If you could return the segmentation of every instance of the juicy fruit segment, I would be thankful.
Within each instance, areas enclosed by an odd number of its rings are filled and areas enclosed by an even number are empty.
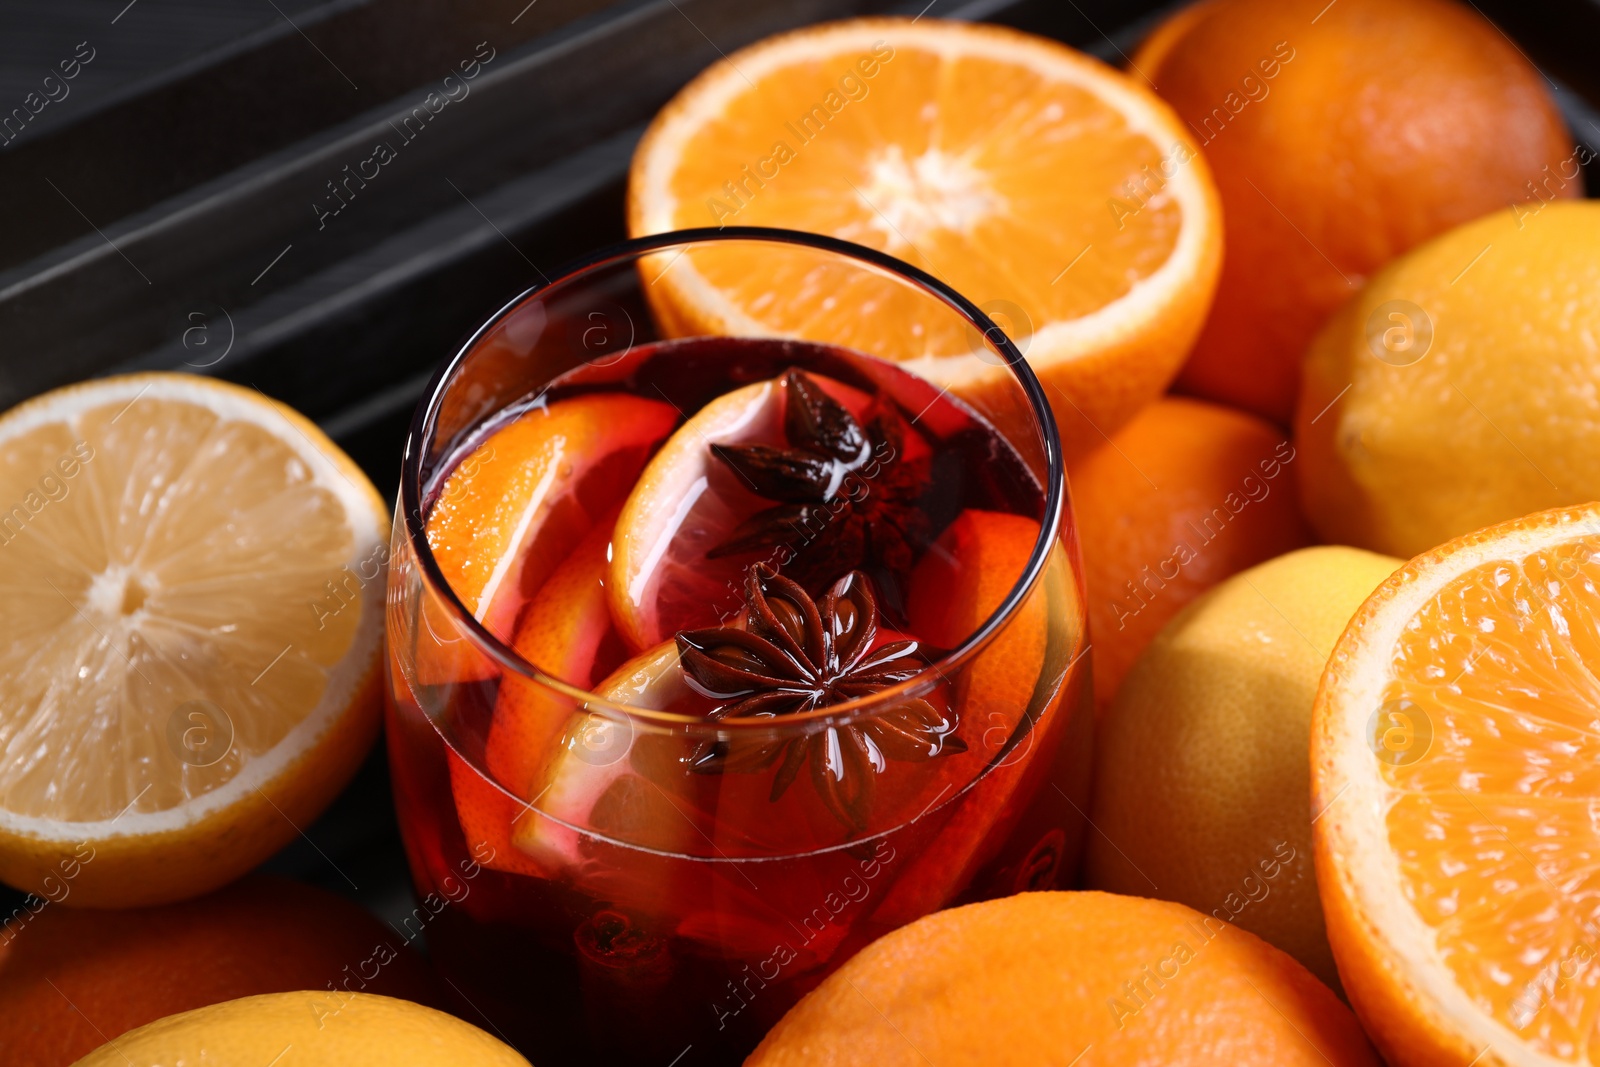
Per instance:
[[[488,1033],[443,1012],[404,1000],[341,989],[277,993],[246,997],[169,1016],[115,1038],[78,1062],[77,1067],[126,1067],[130,1064],[218,1063],[223,1064],[268,1064],[291,1048],[294,1063],[303,1067],[343,1067],[354,1064],[385,1064],[394,1067],[434,1067],[442,1063],[468,1063],[492,1067],[528,1067],[528,1061]]]
[[[1484,564],[1454,580],[1424,604],[1395,644],[1393,673],[1382,694],[1386,706],[1421,708],[1433,740],[1422,757],[1381,766],[1391,801],[1385,819],[1391,845],[1412,844],[1397,857],[1405,896],[1435,934],[1435,947],[1465,993],[1545,1053],[1593,1063],[1600,1055],[1592,1024],[1600,992],[1577,976],[1593,969],[1595,911],[1571,885],[1586,884],[1593,842],[1592,799],[1600,793],[1600,744],[1592,734],[1600,693],[1593,671],[1600,666],[1600,536],[1591,536],[1514,560]]]
[[[912,579],[912,593],[908,608],[912,629],[937,645],[955,649],[997,611],[1023,575],[1040,535],[1040,523],[1025,516],[968,508],[941,536],[936,547],[925,555]],[[955,703],[959,715],[987,731],[991,729],[1009,736],[1027,707],[1044,660],[1048,626],[1046,597],[1036,587],[999,635],[957,680]]]
[[[295,833],[285,816],[302,824],[315,816],[354,770],[376,730],[376,690],[388,526],[383,503],[357,468],[308,421],[256,393],[189,375],[152,374],[109,379],[46,394],[0,417],[0,499],[20,501],[3,517],[0,538],[0,689],[0,878],[32,890],[71,867],[73,900],[101,906],[158,902],[205,892],[258,863]]]
[[[662,111],[635,154],[629,192],[629,229],[633,235],[731,222],[803,228],[885,250],[994,306],[1053,390],[1071,452],[1101,438],[1157,394],[1177,369],[1204,315],[1219,264],[1220,226],[1210,176],[1184,129],[1152,94],[1125,77],[1065,47],[1011,31],[963,23],[867,19],[825,25],[768,39],[707,70]],[[812,250],[730,244],[645,263],[652,303],[666,327],[680,334],[734,332],[823,339],[894,361],[977,402],[1009,388],[1008,374],[972,331],[906,287]],[[839,93],[841,77],[860,93],[847,102]]]
[[[141,399],[132,407],[110,398],[66,421],[52,421],[4,442],[8,468],[0,499],[37,497],[39,476],[67,456],[78,484],[50,474],[65,494],[16,531],[5,544],[5,653],[10,759],[0,771],[0,806],[23,816],[82,820],[109,819],[138,798],[137,810],[159,810],[194,799],[234,777],[247,759],[271,748],[319,701],[331,666],[350,648],[363,608],[325,613],[321,628],[313,608],[329,598],[325,585],[350,557],[353,539],[343,505],[282,436],[252,422],[228,419],[199,403]],[[200,699],[218,704],[249,725],[226,756],[210,766],[178,763],[163,735],[169,710]],[[107,775],[105,763],[61,759],[68,742],[133,772]],[[140,771],[146,759],[167,765],[165,777]],[[290,644],[287,655],[253,685],[259,673]]]
[[[780,434],[782,395],[776,382],[766,380],[734,389],[706,405],[673,434],[645,469],[629,495],[617,522],[608,592],[619,629],[630,646],[641,651],[659,644],[676,631],[680,620],[728,597],[725,585],[706,573],[705,556],[739,521],[726,500],[740,492],[737,476],[714,463],[709,446],[775,439]]]
[[[654,449],[677,422],[677,412],[668,403],[620,394],[591,394],[557,401],[527,412],[489,436],[448,476],[428,517],[427,540],[440,569],[463,605],[496,636],[509,640],[519,611],[601,515],[615,507]],[[466,681],[494,673],[488,661],[470,649],[439,603],[426,598],[419,628],[416,668],[421,684]]]
[[[539,817],[528,802],[513,795],[490,779],[452,747],[446,746],[445,753],[452,797],[457,821],[468,849],[475,861],[492,869],[535,876],[549,876],[552,872],[518,849],[513,842],[513,835],[523,822]],[[537,753],[539,762],[546,758],[546,753]]]
[[[1600,994],[1593,983],[1596,915],[1591,898],[1595,773],[1594,710],[1600,703],[1600,513],[1591,505],[1507,522],[1459,539],[1412,561],[1371,597],[1340,641],[1319,692],[1312,754],[1316,803],[1329,812],[1316,826],[1318,872],[1332,943],[1352,1001],[1387,1054],[1399,1062],[1492,1049],[1500,1062],[1600,1062],[1594,1024]]]
[[[914,630],[941,647],[956,648],[998,609],[1023,575],[1040,536],[1040,523],[1024,516],[969,508],[941,535],[936,548],[923,557],[913,578],[913,591],[908,608]],[[993,669],[984,672],[990,685],[967,686],[976,698],[999,705],[1016,704],[1016,675],[1027,675],[1043,656],[1043,604],[1031,597],[1024,603],[1020,620],[1029,624],[1007,630],[990,651],[1006,651],[983,663],[1010,663],[1005,676]]]

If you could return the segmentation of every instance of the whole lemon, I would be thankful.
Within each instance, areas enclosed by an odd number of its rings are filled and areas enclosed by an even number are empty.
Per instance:
[[[1539,510],[1600,499],[1600,241],[1600,201],[1562,201],[1504,209],[1443,235],[1391,264],[1329,322],[1308,351],[1295,428],[1303,466],[1300,488],[1307,517],[1324,538],[1409,557],[1470,531]]]
[[[528,1061],[491,1035],[451,1015],[404,1000],[339,990],[317,990],[249,996],[169,1016],[122,1034],[77,1062],[76,1067],[151,1067],[170,1064],[294,1064],[303,1067],[441,1067],[458,1064],[479,1067],[528,1067]]]
[[[1086,882],[1092,888],[1174,900],[1249,930],[1295,957],[1322,980],[1337,988],[1337,975],[1325,934],[1312,865],[1309,760],[1309,717],[1324,663],[1348,621],[1368,596],[1402,561],[1343,546],[1320,546],[1295,551],[1238,573],[1192,603],[1166,626],[1136,662],[1098,729],[1096,777]]]

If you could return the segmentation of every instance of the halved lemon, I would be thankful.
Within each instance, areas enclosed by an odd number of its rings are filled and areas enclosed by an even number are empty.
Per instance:
[[[1540,513],[1486,528],[1416,557],[1380,587],[1352,619],[1330,658],[1315,704],[1312,743],[1314,835],[1317,875],[1331,943],[1349,999],[1388,1061],[1397,1064],[1592,1064],[1600,1061],[1600,848],[1600,504]]]
[[[984,307],[1009,329],[1048,388],[1070,454],[1097,444],[1166,388],[1190,349],[1211,301],[1220,265],[1221,211],[1210,172],[1181,121],[1159,98],[1132,79],[1064,45],[1003,28],[931,19],[861,19],[812,27],[761,41],[709,67],[660,112],[635,152],[628,195],[628,225],[633,236],[699,226],[756,225],[795,228],[839,237],[891,253],[937,276]],[[997,417],[1011,404],[1009,373],[953,315],[929,318],[931,303],[886,279],[809,250],[742,243],[650,258],[644,264],[647,296],[667,332],[797,337],[833,343],[898,361]]]
[[[195,896],[230,881],[286,844],[324,808],[360,764],[377,731],[388,518],[383,502],[360,470],[307,419],[258,393],[203,377],[145,374],[99,380],[47,393],[0,416],[0,688],[0,879],[67,905],[134,906]]]

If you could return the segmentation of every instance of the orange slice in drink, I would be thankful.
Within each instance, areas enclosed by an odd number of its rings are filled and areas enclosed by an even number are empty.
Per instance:
[[[636,651],[652,648],[680,630],[714,624],[740,609],[743,576],[753,558],[743,555],[709,559],[708,552],[728,538],[741,521],[773,503],[756,496],[732,469],[715,458],[712,445],[783,444],[786,385],[778,378],[739,387],[706,404],[676,431],[640,475],[617,520],[608,590],[613,617],[625,641]],[[866,393],[814,373],[808,378],[858,417],[872,402]]]
[[[512,834],[523,820],[537,817],[526,801],[515,796],[485,775],[452,747],[447,746],[445,750],[452,795],[459,827],[468,850],[481,865],[497,870],[540,877],[551,876],[554,872],[523,854],[512,842]]]
[[[1483,529],[1416,557],[1379,587],[1352,619],[1330,657],[1314,707],[1312,728],[1313,824],[1317,879],[1340,977],[1354,1007],[1385,1058],[1392,1063],[1592,1064],[1600,1061],[1600,908],[1596,895],[1596,831],[1600,792],[1600,504],[1538,513]]]
[[[541,784],[530,799],[538,811],[522,817],[514,831],[512,842],[523,853],[551,871],[577,867],[583,862],[583,831],[590,831],[626,844],[664,852],[680,851],[694,827],[655,781],[661,774],[641,773],[634,760],[648,756],[650,746],[629,721],[598,713],[580,712],[566,719],[561,742],[554,748]],[[679,702],[686,692],[675,643],[667,642],[623,665],[597,689],[597,695],[608,702],[629,707],[662,709]]]
[[[254,391],[187,374],[144,374],[93,381],[46,394],[0,416],[0,662],[0,880],[44,898],[97,907],[139,906],[196,896],[236,878],[272,855],[318,815],[359,766],[377,731],[389,524],[386,506],[357,466],[308,420]]]
[[[983,760],[997,763],[960,801],[952,820],[897,882],[875,914],[885,922],[902,925],[947,904],[1005,840],[996,824],[1009,812],[1011,798],[1034,764],[1051,762],[1032,725],[1023,718],[1072,712],[1046,703],[1059,679],[1044,679],[1050,633],[1050,599],[1065,618],[1070,618],[1074,596],[1063,550],[1056,548],[1042,582],[1016,610],[1005,629],[956,677],[956,706],[965,736],[980,740],[975,747]],[[909,607],[912,629],[947,647],[958,647],[1001,606],[1022,575],[1039,536],[1040,523],[1021,515],[969,509],[956,519],[913,571]]]
[[[928,271],[985,307],[1016,339],[1050,393],[1070,456],[1100,442],[1164,389],[1184,361],[1208,309],[1220,266],[1221,224],[1217,194],[1207,166],[1179,118],[1144,85],[1064,45],[999,27],[928,19],[857,19],[795,31],[755,44],[708,68],[661,111],[635,152],[628,194],[628,226],[634,236],[697,226],[766,225],[813,231],[881,249]],[[1012,403],[1009,373],[974,332],[901,285],[826,255],[765,244],[733,244],[648,259],[646,292],[664,329],[675,335],[720,334],[796,337],[833,343],[897,361],[1000,419]]]
[[[635,749],[636,735],[630,721],[574,708],[554,693],[508,694],[497,705],[485,756],[499,782],[490,780],[451,748],[448,752],[452,791],[459,822],[469,847],[490,856],[483,865],[496,869],[551,878],[585,869],[585,844],[599,835],[631,845],[669,852],[681,847],[693,826],[652,781],[673,769],[670,755],[648,774],[640,773],[633,760],[663,753],[660,742]],[[662,708],[680,699],[684,691],[675,645],[669,642],[624,664],[595,689],[602,699],[638,708]],[[596,866],[599,885],[589,885],[603,896],[629,877],[624,862],[609,878],[605,863]],[[586,625],[587,606],[557,626],[561,628]],[[648,896],[648,886],[634,887]]]
[[[749,871],[719,861],[772,853],[752,840],[775,817],[765,800],[765,783],[760,784],[760,804],[752,794],[716,807],[716,782],[688,772],[682,758],[695,747],[684,736],[594,712],[573,714],[532,799],[512,825],[513,858],[505,869],[528,869],[565,882],[587,894],[672,931],[678,937],[712,946],[716,951],[745,956],[771,953],[772,938],[790,930],[790,915],[804,915],[799,898],[811,906],[834,887],[803,888],[792,873],[781,886],[755,881]],[[597,688],[600,696],[622,706],[658,709],[682,707],[688,694],[673,641],[627,662]],[[814,966],[846,934],[843,926],[829,926],[800,950],[804,966]]]
[[[627,658],[612,623],[605,583],[610,573],[610,549],[614,517],[602,519],[552,575],[529,604],[517,629],[512,648],[524,659],[556,679],[586,690]],[[507,672],[497,698],[486,746],[487,769],[516,796],[530,796],[529,790],[576,708],[574,703],[553,689]]]
[[[679,416],[669,404],[621,394],[591,394],[561,400],[531,410],[488,436],[448,477],[427,519],[427,540],[440,569],[465,607],[495,635],[509,641],[520,609],[600,518],[618,505],[657,445],[668,435]],[[483,679],[495,673],[489,661],[470,647],[436,601],[425,599],[417,640],[416,669],[418,683],[427,685]]]

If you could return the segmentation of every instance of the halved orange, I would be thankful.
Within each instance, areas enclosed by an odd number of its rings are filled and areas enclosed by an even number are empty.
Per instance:
[[[495,635],[509,641],[520,610],[602,516],[618,505],[654,450],[679,419],[676,410],[667,403],[621,394],[605,393],[571,397],[532,409],[491,434],[449,474],[427,520],[427,541],[443,574],[465,607]],[[473,651],[435,601],[426,600],[419,624],[416,657],[417,682],[426,685],[482,679],[494,673],[489,660]]]
[[[659,114],[635,152],[628,195],[628,225],[634,236],[696,226],[763,225],[814,231],[884,250],[934,274],[983,306],[1012,331],[1047,387],[1071,455],[1101,441],[1164,389],[1181,365],[1206,315],[1220,265],[1221,215],[1211,175],[1183,124],[1155,94],[1118,72],[1064,45],[999,27],[928,19],[858,19],[808,28],[759,42],[706,69]],[[661,324],[671,334],[778,335],[834,343],[897,361],[993,413],[1005,409],[1010,374],[954,316],[930,317],[931,303],[880,276],[803,249],[737,243],[648,260],[646,291]]]
[[[1600,504],[1538,513],[1486,528],[1416,557],[1379,588],[1352,619],[1329,660],[1314,709],[1312,755],[1315,864],[1331,943],[1349,999],[1387,1059],[1396,1064],[1592,1064],[1600,1062],[1600,885],[1596,829],[1600,819]]]
[[[118,907],[159,903],[199,895],[236,878],[277,851],[318,815],[359,766],[377,731],[389,518],[384,503],[359,468],[307,419],[252,390],[188,374],[143,374],[92,381],[47,393],[0,416],[0,617],[0,880],[67,905]]]

